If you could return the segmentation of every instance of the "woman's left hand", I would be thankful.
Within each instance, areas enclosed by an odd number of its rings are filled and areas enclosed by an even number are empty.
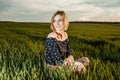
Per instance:
[[[74,63],[74,59],[72,55],[69,55],[71,56],[67,56],[69,57],[64,60],[64,64],[65,66],[68,65],[72,65]]]

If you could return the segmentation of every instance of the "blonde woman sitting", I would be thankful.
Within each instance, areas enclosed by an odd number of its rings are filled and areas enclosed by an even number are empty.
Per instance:
[[[74,64],[76,68],[79,72],[83,70],[84,71],[85,71],[85,67],[82,62],[80,60],[80,63],[78,60],[77,64],[75,60],[74,62],[74,59],[71,53],[70,47],[69,44],[69,40],[66,32],[64,32],[68,29],[69,23],[67,17],[64,11],[58,11],[52,16],[51,23],[51,29],[53,30],[52,32],[48,34],[46,41],[46,62],[47,66],[54,69],[60,67],[64,66],[68,66],[70,64],[74,65],[72,64]],[[83,69],[80,69],[80,67],[84,67]],[[78,66],[77,66],[79,62],[80,65]]]

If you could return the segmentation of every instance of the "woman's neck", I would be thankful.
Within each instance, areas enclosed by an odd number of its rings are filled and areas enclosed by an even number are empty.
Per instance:
[[[59,41],[64,41],[66,39],[65,32],[64,31],[60,33],[54,32],[55,34],[56,39]]]

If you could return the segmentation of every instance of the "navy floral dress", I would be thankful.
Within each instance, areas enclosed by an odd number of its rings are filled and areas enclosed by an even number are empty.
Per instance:
[[[71,53],[69,45],[69,40],[67,39],[64,41],[59,41],[55,38],[52,37],[48,38],[46,40],[46,63],[52,65],[62,65],[64,61],[64,59],[68,57],[70,54],[71,56]]]

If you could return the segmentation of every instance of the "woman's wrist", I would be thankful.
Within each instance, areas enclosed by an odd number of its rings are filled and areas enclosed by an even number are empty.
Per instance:
[[[73,63],[74,61],[74,57],[71,55],[67,57],[72,61]]]

